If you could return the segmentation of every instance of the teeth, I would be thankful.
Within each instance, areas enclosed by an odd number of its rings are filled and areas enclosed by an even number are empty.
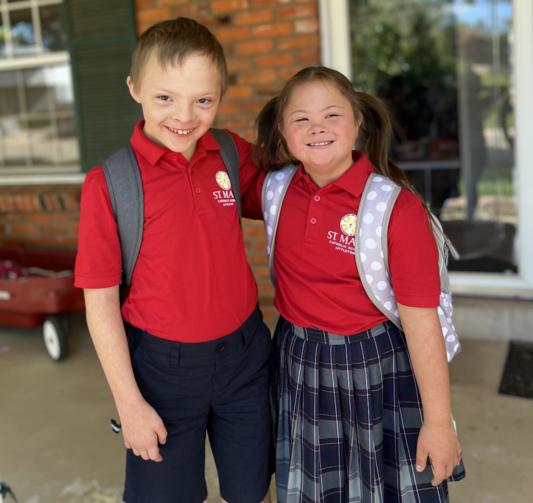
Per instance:
[[[168,129],[175,133],[182,134],[186,134],[190,133],[193,129],[187,130],[176,130],[169,127],[168,128]]]
[[[330,144],[332,142],[322,142],[320,143],[315,143],[309,144],[312,146],[322,146]]]

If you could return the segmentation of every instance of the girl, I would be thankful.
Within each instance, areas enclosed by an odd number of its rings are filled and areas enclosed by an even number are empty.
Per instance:
[[[286,193],[278,226],[274,261],[276,296],[275,304],[281,315],[276,331],[278,354],[277,471],[278,501],[314,503],[373,502],[448,502],[447,481],[464,478],[460,447],[451,418],[447,357],[437,310],[440,293],[437,249],[428,208],[422,203],[400,169],[386,157],[392,130],[385,108],[377,98],[355,91],[347,78],[333,70],[321,67],[304,69],[289,80],[279,96],[267,104],[258,118],[258,141],[255,152],[257,162],[266,170],[277,170],[287,164],[300,165]],[[388,234],[388,263],[404,334],[379,311],[365,293],[355,265],[353,244],[349,242],[366,178],[374,172],[392,180],[403,189],[392,210]],[[352,149],[358,134],[366,140],[366,154]]]

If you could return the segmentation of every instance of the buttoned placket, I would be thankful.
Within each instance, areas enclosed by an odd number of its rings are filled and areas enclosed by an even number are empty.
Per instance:
[[[200,176],[202,176],[200,163],[206,156],[206,150],[196,151],[186,167],[190,188],[195,204],[198,215],[204,215],[212,213],[207,196],[208,191],[205,188],[205,179],[203,184]]]
[[[316,244],[318,239],[320,224],[321,226],[323,215],[323,209],[322,199],[326,193],[330,191],[330,187],[319,188],[315,186],[308,177],[304,175],[303,179],[308,189],[310,195],[306,222],[305,237],[305,241],[309,243]]]

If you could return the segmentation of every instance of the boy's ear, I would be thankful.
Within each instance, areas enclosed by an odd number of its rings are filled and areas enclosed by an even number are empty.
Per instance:
[[[136,102],[141,103],[140,97],[138,95],[135,89],[134,83],[133,82],[130,75],[129,77],[128,75],[126,83],[129,89],[131,95]]]

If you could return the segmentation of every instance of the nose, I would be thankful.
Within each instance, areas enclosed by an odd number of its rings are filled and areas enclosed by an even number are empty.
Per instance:
[[[172,112],[172,118],[181,124],[186,125],[192,122],[194,118],[194,111],[193,106],[186,103],[181,103],[175,102]]]
[[[315,121],[310,124],[309,134],[316,134],[325,133],[326,131],[326,125],[319,121]]]

